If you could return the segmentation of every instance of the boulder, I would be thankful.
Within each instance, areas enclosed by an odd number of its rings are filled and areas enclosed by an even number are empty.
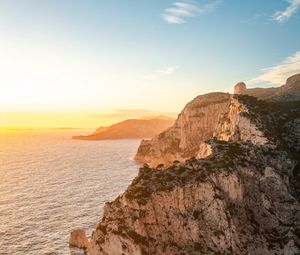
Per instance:
[[[73,247],[82,249],[87,250],[88,250],[90,244],[88,238],[87,238],[84,230],[82,229],[75,229],[70,233],[69,246],[69,247]]]
[[[244,82],[240,82],[236,84],[234,88],[234,94],[243,94],[247,92],[247,88],[245,83]]]

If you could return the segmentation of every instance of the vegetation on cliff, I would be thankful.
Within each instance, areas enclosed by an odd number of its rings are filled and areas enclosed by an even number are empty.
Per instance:
[[[173,255],[224,254],[295,255],[300,253],[300,117],[300,101],[281,101],[273,100],[265,101],[246,95],[236,95],[228,97],[224,94],[218,94],[228,100],[220,102],[214,98],[217,108],[209,103],[209,110],[203,105],[199,108],[186,108],[173,128],[157,137],[152,156],[162,156],[156,152],[165,150],[171,144],[172,136],[176,138],[179,130],[191,133],[182,135],[184,141],[197,137],[202,139],[197,141],[199,146],[205,144],[211,153],[202,158],[191,157],[180,163],[176,158],[169,164],[158,164],[156,168],[145,164],[124,194],[120,196],[114,201],[106,204],[103,217],[92,235],[89,253],[93,255],[106,255],[110,254],[123,255]],[[214,116],[211,120],[215,121],[209,130],[210,136],[204,141],[202,136],[194,136],[190,129],[197,130],[198,126],[193,116],[197,113],[197,120],[207,121],[205,117],[213,109],[218,109],[219,117]],[[182,155],[182,140],[178,140],[180,145],[173,148],[176,156]],[[157,147],[164,146],[160,141],[167,141],[168,146],[156,151]],[[203,130],[207,127],[207,122],[200,125]],[[149,143],[148,150],[154,144]],[[207,100],[208,96],[199,98]],[[191,104],[195,107],[197,100]],[[205,109],[205,114],[199,114]],[[188,116],[187,120],[181,116]]]

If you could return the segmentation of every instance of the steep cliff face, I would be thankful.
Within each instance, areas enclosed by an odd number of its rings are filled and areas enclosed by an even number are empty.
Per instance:
[[[263,132],[259,130],[256,124],[252,122],[248,116],[249,115],[249,111],[245,104],[244,104],[236,97],[232,95],[229,106],[225,114],[222,115],[219,119],[219,121],[214,133],[214,137],[220,140],[227,141],[249,141],[255,144],[265,144],[269,142]]]
[[[263,255],[274,254],[295,255],[300,253],[300,168],[299,163],[300,153],[300,101],[292,102],[272,102],[260,101],[250,96],[233,96],[225,107],[226,110],[215,129],[216,137],[206,142],[211,152],[209,156],[200,160],[194,158],[180,164],[176,163],[168,167],[155,169],[145,166],[124,194],[105,206],[104,216],[91,236],[89,253],[93,255],[127,255],[164,254],[168,255],[189,254],[259,254]]]
[[[203,160],[190,160],[181,165],[173,166],[166,169],[155,169],[145,168],[141,169],[139,175],[125,193],[112,203],[106,205],[103,219],[94,232],[91,241],[92,248],[91,254],[119,255],[123,254],[130,255],[160,254],[173,255],[184,254],[188,255],[199,254],[292,254],[300,254],[300,204],[291,193],[290,173],[297,163],[283,151],[274,151],[271,147],[244,143],[210,141],[213,151],[212,155]]]
[[[201,158],[208,156],[211,152],[205,141],[213,137],[226,141],[238,141],[236,140],[250,141],[256,144],[265,144],[269,141],[251,120],[247,117],[248,111],[246,106],[232,95],[224,94],[219,94],[224,101],[218,101],[214,94],[207,95],[198,97],[188,104],[178,118],[174,126],[165,132],[151,140],[143,140],[137,152],[136,159],[155,167],[159,164],[171,165],[175,160],[182,161],[192,157]],[[202,100],[206,97],[210,99],[211,104],[205,105],[206,100]],[[204,104],[196,104],[200,102]]]
[[[225,93],[209,93],[211,94],[202,95],[197,97],[189,103],[188,103],[184,109],[179,115],[173,126],[166,131],[155,137],[151,140],[143,140],[135,157],[136,160],[155,166],[162,163],[165,164],[171,164],[175,160],[179,160],[181,161],[197,155],[199,151],[199,147],[201,143],[212,136],[218,123],[218,120],[221,114],[225,113],[228,107],[230,100],[230,95]]]
[[[143,153],[150,153],[150,160],[155,155],[162,158],[166,155],[164,150],[159,147],[164,145],[169,151],[173,137],[178,144],[170,151],[176,155],[173,159],[192,157],[181,163],[175,162],[164,167],[152,168],[145,164],[126,191],[114,201],[106,204],[102,219],[94,231],[87,247],[89,255],[194,255],[198,254],[263,255],[293,255],[300,254],[300,101],[278,100],[265,101],[246,95],[230,95],[219,93],[194,99],[184,110],[178,118],[174,126],[164,133],[164,135],[147,142],[149,147]],[[209,124],[199,124],[198,120],[205,121],[209,120]],[[205,135],[196,133],[201,126],[201,131],[206,131]]]
[[[230,141],[239,140],[250,141],[256,144],[264,144],[269,142],[262,130],[257,127],[258,123],[251,122],[247,117],[249,114],[248,110],[241,101],[238,101],[234,96],[223,93],[212,93],[199,96],[189,103],[178,117],[174,125],[166,131],[150,140],[143,140],[134,159],[153,166],[160,164],[169,165],[177,160],[182,161],[192,157],[202,158],[208,155],[210,151],[204,141],[214,136],[221,140]],[[263,88],[247,89],[245,83],[238,83],[235,87],[235,95],[249,95],[256,98],[272,102],[288,102],[300,100],[300,73],[289,78],[284,86],[276,88]]]

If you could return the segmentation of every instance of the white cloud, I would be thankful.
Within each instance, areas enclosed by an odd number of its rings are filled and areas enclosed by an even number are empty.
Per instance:
[[[267,68],[262,69],[263,74],[248,81],[248,83],[263,83],[261,82],[271,83],[275,85],[280,85],[284,84],[287,78],[297,73],[300,73],[300,51],[299,51],[294,54],[293,55],[288,57],[283,61],[279,64],[275,66]]]
[[[164,10],[164,12],[162,15],[163,19],[168,23],[173,24],[180,24],[185,23],[185,19],[189,17],[194,17],[205,14],[210,11],[211,11],[216,8],[218,4],[222,2],[222,0],[213,0],[215,1],[210,1],[205,4],[201,6],[199,5],[195,2],[177,2],[173,3],[171,7]]]
[[[274,20],[278,21],[280,23],[284,22],[297,12],[300,6],[300,0],[288,0],[286,1],[290,4],[289,5],[284,11],[277,11],[273,16]]]
[[[164,69],[155,71],[154,73],[149,74],[145,76],[144,75],[144,79],[151,80],[159,78],[165,76],[171,75],[175,73],[175,71],[179,68],[176,66],[171,66],[169,67],[168,67]]]
[[[169,75],[173,74],[178,67],[174,66],[170,67],[169,67],[163,70],[160,70],[157,72],[163,75]]]

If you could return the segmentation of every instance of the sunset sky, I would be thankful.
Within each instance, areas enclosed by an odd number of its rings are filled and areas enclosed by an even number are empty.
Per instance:
[[[215,91],[232,92],[233,85],[240,81],[246,81],[250,87],[261,86],[277,86],[283,84],[287,77],[300,71],[300,0],[241,0],[208,0],[180,1],[156,0],[0,0],[0,128],[75,127],[94,127],[110,124],[123,119],[164,114],[173,116],[181,110],[186,103],[199,94]]]

